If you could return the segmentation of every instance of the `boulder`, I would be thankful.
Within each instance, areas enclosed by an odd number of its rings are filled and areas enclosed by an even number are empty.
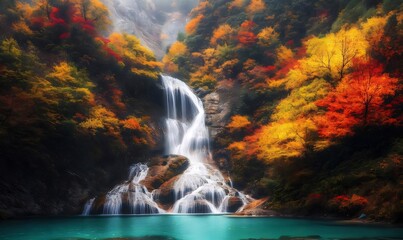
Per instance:
[[[187,168],[189,166],[189,162],[187,158],[183,156],[177,155],[167,155],[169,156],[156,157],[150,160],[150,164],[148,174],[146,178],[140,183],[146,186],[149,191],[160,188],[159,187],[163,184],[171,179],[176,176],[183,173]]]
[[[166,210],[172,206],[175,202],[175,196],[174,185],[176,181],[181,175],[178,175],[165,182],[161,185],[157,191],[158,191],[158,196],[156,197],[156,201]]]

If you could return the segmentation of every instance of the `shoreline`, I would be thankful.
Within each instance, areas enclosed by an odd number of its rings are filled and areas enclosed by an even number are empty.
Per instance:
[[[289,215],[283,215],[279,214],[275,215],[248,215],[232,214],[227,214],[133,214],[111,215],[91,215],[87,216],[79,215],[41,215],[21,216],[10,218],[0,219],[0,223],[5,222],[11,220],[24,221],[22,220],[45,219],[74,218],[91,218],[114,217],[121,217],[125,218],[130,217],[153,217],[157,216],[161,217],[172,216],[190,216],[195,217],[218,216],[222,216],[230,218],[272,218],[297,219],[304,220],[321,221],[325,221],[333,223],[340,225],[349,225],[353,226],[355,225],[360,226],[364,225],[384,227],[394,227],[403,228],[403,223],[395,223],[379,221],[371,220],[355,219],[357,218],[350,219],[327,216],[311,216]]]

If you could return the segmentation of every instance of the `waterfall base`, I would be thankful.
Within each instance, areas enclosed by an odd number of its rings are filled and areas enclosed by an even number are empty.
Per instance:
[[[161,76],[165,91],[167,115],[166,122],[166,152],[171,155],[158,161],[151,161],[151,167],[141,164],[135,165],[131,168],[128,181],[116,186],[104,196],[89,200],[84,209],[84,214],[123,214],[127,213],[131,214],[170,213],[218,213],[235,212],[240,210],[252,199],[233,188],[230,179],[226,179],[218,169],[206,163],[211,159],[208,129],[205,124],[205,112],[202,102],[184,82],[168,76]]]
[[[222,181],[217,185],[213,184],[210,179],[205,176],[192,175],[193,169],[186,157],[175,155],[168,155],[170,156],[157,157],[150,160],[149,167],[143,164],[139,164],[133,165],[130,169],[128,180],[116,186],[106,194],[88,200],[85,206],[82,215],[89,215],[141,214],[188,213],[231,213],[240,210],[250,199],[232,188],[228,185],[229,179],[219,178]],[[212,167],[207,165],[205,166],[198,166],[210,171],[218,171]],[[192,184],[186,184],[192,182]]]

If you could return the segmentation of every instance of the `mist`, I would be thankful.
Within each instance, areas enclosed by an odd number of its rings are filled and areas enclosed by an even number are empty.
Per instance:
[[[103,0],[104,4],[108,7],[113,25],[113,31],[132,34],[137,36],[141,42],[153,51],[158,59],[161,59],[165,52],[167,47],[175,41],[179,32],[183,32],[184,27],[187,21],[187,18],[192,8],[196,6],[198,2],[197,0],[111,0]]]

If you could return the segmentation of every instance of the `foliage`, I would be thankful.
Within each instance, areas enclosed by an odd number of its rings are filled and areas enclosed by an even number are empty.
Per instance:
[[[372,59],[366,60],[356,59],[353,63],[354,72],[346,76],[337,87],[334,92],[332,92],[325,98],[317,102],[318,106],[326,108],[327,111],[325,115],[317,117],[317,121],[320,127],[319,132],[323,137],[337,137],[344,136],[348,134],[353,134],[353,127],[357,125],[364,126],[370,124],[395,124],[397,120],[393,118],[391,108],[385,102],[385,97],[394,95],[397,88],[397,79],[391,77],[387,74],[383,74],[383,66],[378,62]]]
[[[233,117],[232,115],[231,122],[226,126],[231,130],[229,131],[233,131],[237,129],[244,128],[251,124],[251,123],[246,116],[234,115]]]
[[[176,59],[171,57],[175,71],[195,88],[201,88],[218,91],[234,105],[225,128],[215,139],[215,155],[227,159],[235,183],[260,196],[268,194],[273,196],[273,204],[322,214],[333,211],[327,203],[336,195],[361,196],[368,200],[368,205],[355,208],[355,203],[344,212],[339,209],[333,214],[356,214],[360,211],[368,210],[371,205],[381,206],[384,200],[372,201],[368,198],[377,194],[357,191],[358,182],[350,181],[358,166],[347,162],[363,149],[358,146],[371,144],[373,139],[361,139],[349,144],[347,139],[365,135],[377,129],[400,128],[401,114],[400,80],[401,76],[401,27],[403,23],[400,4],[389,1],[315,1],[235,0],[231,1],[202,1],[192,12],[188,34],[183,41],[188,51]],[[332,167],[340,166],[348,169],[351,165],[351,172],[344,178],[338,173],[331,173]],[[263,163],[264,173],[254,174],[252,164]],[[313,174],[322,171],[335,177],[327,179],[327,175],[319,176],[326,180],[315,183],[319,179]],[[376,157],[387,153],[387,149],[382,153],[369,153],[364,157],[375,161]],[[338,147],[349,154],[341,156],[334,148]],[[321,190],[329,186],[332,196]],[[391,134],[385,141],[396,139],[396,135]],[[317,192],[321,197],[305,198]],[[307,180],[311,185],[299,185]],[[332,156],[323,156],[328,150]],[[315,212],[315,205],[319,210]]]
[[[0,30],[3,34],[0,38],[0,148],[1,152],[0,173],[6,186],[14,186],[7,196],[15,197],[22,193],[18,190],[22,185],[26,194],[22,197],[29,197],[29,204],[23,207],[0,198],[1,212],[6,205],[10,208],[21,209],[23,214],[59,214],[63,211],[70,213],[78,211],[73,206],[63,207],[60,202],[79,204],[96,191],[102,192],[121,179],[121,174],[127,171],[127,167],[154,147],[156,131],[152,127],[153,118],[148,117],[153,109],[158,109],[158,105],[149,100],[159,93],[156,83],[161,64],[156,61],[152,52],[141,45],[138,39],[132,35],[114,33],[108,34],[109,25],[108,10],[99,0],[37,0],[33,1],[0,1]],[[27,210],[31,206],[35,206],[33,210]],[[50,205],[59,207],[55,210]]]

